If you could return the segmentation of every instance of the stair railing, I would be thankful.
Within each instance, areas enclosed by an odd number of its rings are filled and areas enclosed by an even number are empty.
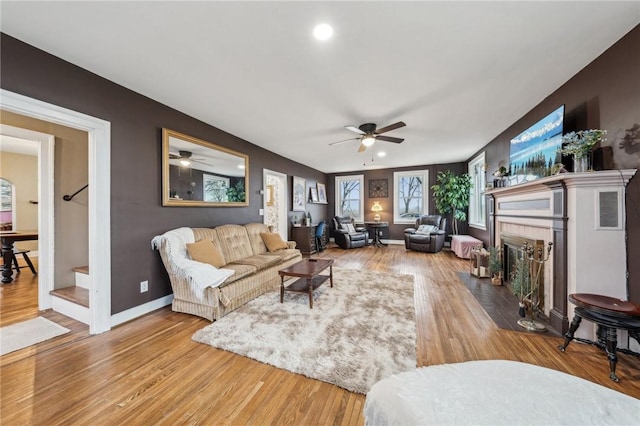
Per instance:
[[[63,200],[67,201],[71,201],[76,195],[86,189],[89,185],[88,183],[87,185],[86,185],[71,195],[65,195],[63,196]]]

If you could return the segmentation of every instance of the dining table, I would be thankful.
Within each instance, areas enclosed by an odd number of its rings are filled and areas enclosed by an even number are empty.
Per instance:
[[[38,240],[38,231],[29,230],[25,231],[0,231],[0,239],[2,247],[3,266],[1,283],[6,284],[13,282],[13,274],[12,265],[14,245],[15,241],[21,241]]]

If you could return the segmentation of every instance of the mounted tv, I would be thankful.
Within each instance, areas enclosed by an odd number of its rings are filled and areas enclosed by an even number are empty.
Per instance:
[[[511,185],[530,181],[542,177],[551,175],[555,164],[561,162],[561,154],[557,151],[562,148],[563,123],[565,106],[562,105],[551,113],[510,141],[510,174],[509,181]]]

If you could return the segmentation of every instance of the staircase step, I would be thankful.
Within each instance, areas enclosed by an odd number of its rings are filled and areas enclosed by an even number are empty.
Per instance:
[[[50,294],[60,298],[79,305],[84,307],[89,308],[89,291],[88,289],[76,286],[71,286],[69,287],[61,288],[50,291]]]
[[[75,272],[86,274],[89,274],[89,266],[80,266],[78,267],[74,267],[72,270]]]

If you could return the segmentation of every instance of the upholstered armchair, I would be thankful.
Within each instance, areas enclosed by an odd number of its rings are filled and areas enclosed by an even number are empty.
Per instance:
[[[336,216],[333,219],[333,233],[336,244],[340,247],[344,249],[357,248],[366,246],[368,243],[369,235],[366,228],[356,227],[353,222],[352,218]]]
[[[439,215],[423,215],[418,218],[414,228],[408,228],[404,230],[405,248],[417,251],[434,253],[438,252],[443,248],[446,234],[446,219]]]

